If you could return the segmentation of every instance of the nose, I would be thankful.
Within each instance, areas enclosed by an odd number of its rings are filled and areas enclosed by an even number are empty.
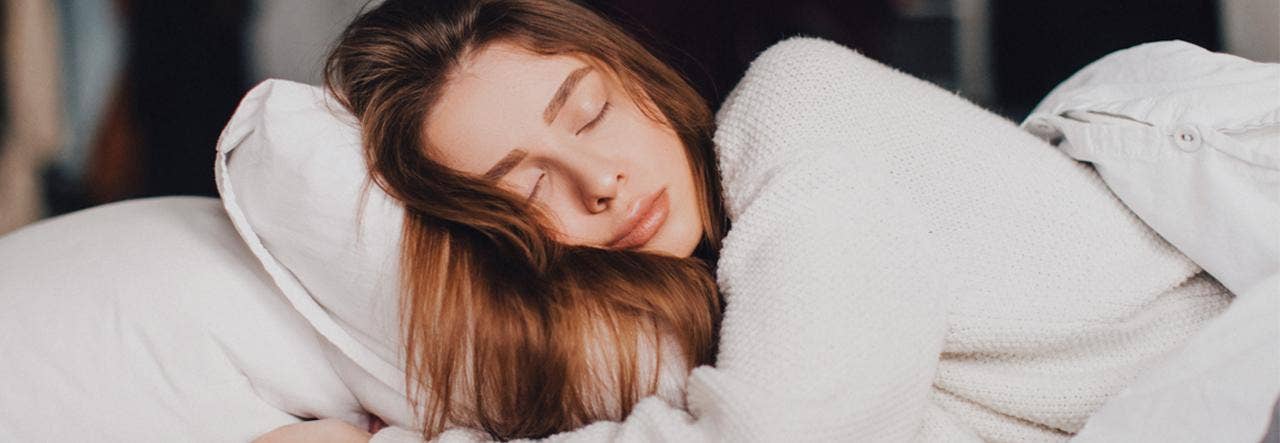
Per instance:
[[[576,153],[566,162],[579,187],[579,194],[586,209],[593,214],[599,213],[607,210],[616,204],[616,199],[622,182],[626,180],[627,176],[615,160],[584,153]]]

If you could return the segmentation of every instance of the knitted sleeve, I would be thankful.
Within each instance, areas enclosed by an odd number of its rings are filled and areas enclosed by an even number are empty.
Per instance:
[[[856,71],[873,63],[834,43],[804,38],[780,42],[758,57],[718,115],[717,148],[733,227],[725,239],[716,275],[726,301],[717,365],[694,368],[686,385],[686,409],[674,407],[653,396],[640,402],[623,422],[602,422],[550,437],[550,441],[844,441],[854,436],[871,441],[910,441],[918,432],[928,406],[927,398],[946,329],[940,282],[945,274],[920,213],[902,192],[895,192],[892,163],[878,148],[826,135],[823,125],[834,124],[812,119],[833,112],[830,92],[852,86],[852,78],[832,77],[832,70]],[[474,441],[484,437],[473,431],[455,430],[442,435],[439,441]]]

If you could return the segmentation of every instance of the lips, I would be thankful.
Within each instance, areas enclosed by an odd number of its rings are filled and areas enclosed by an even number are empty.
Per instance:
[[[647,243],[657,232],[664,223],[669,212],[669,200],[665,188],[633,204],[622,227],[607,247],[621,249],[630,249]]]

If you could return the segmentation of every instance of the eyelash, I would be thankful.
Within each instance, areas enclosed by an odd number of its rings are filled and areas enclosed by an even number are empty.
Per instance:
[[[540,175],[533,188],[526,200],[527,201],[531,201],[536,194],[540,187],[542,180],[545,176],[545,172]]]
[[[606,101],[598,115],[579,130],[574,134],[577,135],[592,128],[602,120],[611,108],[611,102]]]

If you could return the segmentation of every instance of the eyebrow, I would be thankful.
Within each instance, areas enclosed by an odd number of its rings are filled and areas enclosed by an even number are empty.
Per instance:
[[[527,155],[526,151],[519,149],[513,149],[505,156],[500,160],[483,175],[484,180],[491,181],[495,181],[504,176],[517,166]]]
[[[549,126],[555,119],[580,81],[593,70],[591,66],[584,66],[574,70],[568,74],[546,106],[543,113],[543,120]],[[525,151],[520,149],[513,149],[486,172],[482,175],[485,180],[494,181],[506,175],[517,166],[529,154]]]
[[[583,77],[584,77],[592,70],[592,66],[584,66],[576,69],[567,75],[548,104],[544,111],[543,116],[544,122],[549,125],[553,122],[561,109],[565,104],[569,96]]]

